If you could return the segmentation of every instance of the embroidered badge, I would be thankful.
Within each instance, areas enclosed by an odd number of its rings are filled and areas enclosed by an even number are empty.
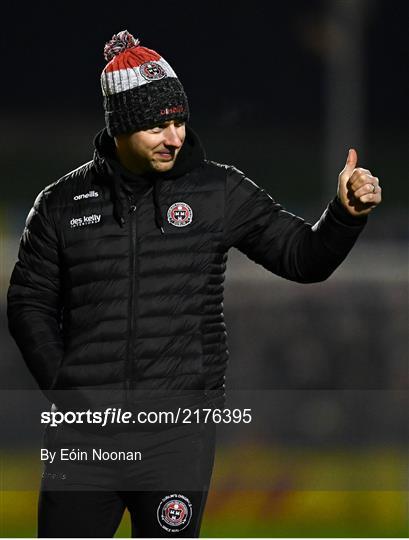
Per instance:
[[[160,503],[157,510],[157,518],[160,525],[166,532],[175,533],[183,530],[188,526],[192,516],[192,505],[189,499],[183,495],[179,494],[172,494],[163,498]]]
[[[184,227],[192,223],[193,216],[193,212],[191,207],[186,203],[182,202],[178,202],[171,205],[168,210],[167,215],[168,222],[173,225],[177,227]]]
[[[165,70],[163,69],[161,65],[155,62],[146,62],[140,66],[140,72],[143,77],[148,81],[157,80],[164,78],[166,74]]]

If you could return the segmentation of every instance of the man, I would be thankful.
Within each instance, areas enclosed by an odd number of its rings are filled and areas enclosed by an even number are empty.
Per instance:
[[[223,283],[228,249],[234,246],[272,272],[290,280],[307,283],[325,280],[345,258],[365,225],[369,212],[382,201],[378,179],[365,169],[357,168],[357,153],[351,149],[339,178],[337,194],[314,227],[284,209],[236,168],[207,161],[198,138],[186,123],[189,117],[188,102],[182,86],[171,66],[156,52],[141,46],[127,31],[121,31],[105,47],[106,66],[101,74],[106,126],[96,137],[94,159],[42,190],[27,219],[8,295],[9,326],[29,368],[56,411],[106,409],[192,411],[223,406],[224,378],[228,354],[223,313]],[[96,445],[111,449],[136,448],[142,450],[142,463],[99,463],[93,467],[74,458],[73,463],[46,463],[39,506],[39,536],[113,536],[126,506],[131,513],[133,536],[198,536],[213,464],[214,434],[212,422],[171,426],[119,425],[109,431],[80,424],[46,429],[46,447],[89,448]]]

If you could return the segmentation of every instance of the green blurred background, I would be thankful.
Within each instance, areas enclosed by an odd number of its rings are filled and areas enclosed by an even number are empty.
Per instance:
[[[388,490],[347,491],[343,490],[293,490],[278,466],[292,456],[291,449],[280,448],[275,450],[260,444],[229,451],[225,449],[218,452],[213,482],[203,522],[201,536],[210,537],[408,537],[408,492]],[[362,468],[373,466],[384,471],[386,475],[401,475],[405,454],[385,449],[381,451],[364,451],[358,456],[348,451],[324,452],[313,455],[305,454],[299,463],[300,473],[315,475],[341,474],[347,468],[350,475],[360,474]],[[0,532],[2,537],[36,537],[36,507],[38,495],[37,491],[3,491],[0,496]],[[240,475],[268,476],[273,480],[271,489],[237,489],[237,460],[240,464]],[[40,471],[34,460],[22,457],[14,462],[17,474],[39,475]],[[130,520],[127,511],[115,537],[130,537]]]

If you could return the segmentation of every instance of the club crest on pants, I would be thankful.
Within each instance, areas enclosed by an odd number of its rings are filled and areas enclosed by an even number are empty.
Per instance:
[[[169,223],[177,227],[184,227],[188,225],[192,222],[193,216],[193,212],[191,207],[187,203],[181,202],[176,202],[170,206],[167,212],[167,218]]]
[[[192,504],[188,498],[181,494],[172,494],[163,498],[160,503],[157,510],[157,518],[160,525],[165,531],[172,533],[176,533],[183,530],[188,526],[192,516]]]

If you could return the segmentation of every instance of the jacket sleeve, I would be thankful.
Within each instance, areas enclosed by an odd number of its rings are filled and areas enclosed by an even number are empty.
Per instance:
[[[346,257],[366,223],[368,218],[351,216],[336,197],[329,204],[317,223],[313,226],[302,219],[286,211],[268,194],[238,170],[233,167],[228,170],[226,182],[225,237],[227,247],[236,247],[254,261],[274,273],[287,279],[302,283],[318,282],[327,279]]]
[[[61,305],[60,298],[60,274],[58,241],[54,225],[48,214],[46,205],[47,193],[45,190],[40,193],[27,217],[26,225],[21,238],[17,262],[12,273],[8,293],[7,313],[10,332],[17,344],[30,371],[45,394],[49,397],[47,390],[52,389],[63,354],[63,343],[60,328]]]

